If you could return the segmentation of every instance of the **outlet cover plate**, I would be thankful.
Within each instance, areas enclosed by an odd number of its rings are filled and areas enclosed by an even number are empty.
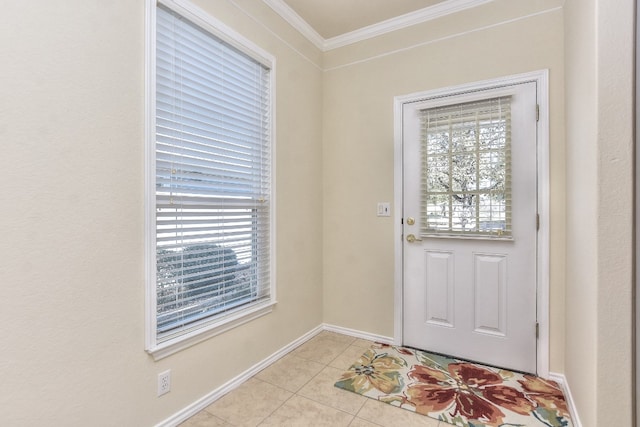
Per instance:
[[[161,396],[169,392],[171,387],[171,372],[172,371],[168,370],[158,374],[158,381],[157,396]]]

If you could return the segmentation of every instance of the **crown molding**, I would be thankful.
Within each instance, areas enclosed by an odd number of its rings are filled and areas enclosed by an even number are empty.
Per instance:
[[[320,50],[325,52],[325,39],[319,34],[301,17],[289,6],[282,0],[262,0],[284,19]]]
[[[494,0],[450,0],[374,24],[326,40],[321,36],[302,18],[282,0],[262,0],[318,48],[324,52],[352,44],[391,32],[414,25],[485,4]]]
[[[447,0],[447,1],[393,18],[341,35],[324,40],[324,50],[327,51],[352,44],[398,30],[435,19],[471,8],[493,1],[494,0]]]

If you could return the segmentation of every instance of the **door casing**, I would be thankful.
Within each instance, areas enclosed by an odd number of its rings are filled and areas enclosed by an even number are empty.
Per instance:
[[[537,82],[537,101],[539,108],[539,116],[537,124],[537,189],[539,222],[536,270],[537,270],[537,292],[536,311],[539,330],[537,345],[537,375],[547,378],[549,374],[549,298],[550,272],[549,261],[550,241],[549,226],[550,214],[549,203],[550,199],[549,166],[549,112],[548,69],[533,72],[503,77],[477,82],[418,92],[394,97],[394,201],[396,214],[394,224],[395,252],[394,281],[394,344],[403,345],[403,229],[401,221],[404,217],[403,206],[403,146],[402,129],[403,123],[402,112],[404,103],[446,96],[529,82]]]

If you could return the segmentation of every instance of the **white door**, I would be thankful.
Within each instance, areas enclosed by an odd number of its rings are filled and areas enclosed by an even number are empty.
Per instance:
[[[405,345],[500,367],[532,373],[536,371],[536,251],[537,225],[536,132],[536,83],[532,82],[404,104],[403,112],[403,341]]]

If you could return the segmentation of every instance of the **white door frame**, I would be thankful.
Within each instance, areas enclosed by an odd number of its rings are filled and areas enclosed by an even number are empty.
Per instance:
[[[404,104],[422,100],[510,85],[531,82],[537,82],[537,100],[539,107],[539,119],[537,123],[537,183],[538,211],[540,222],[537,239],[537,293],[536,310],[539,333],[537,344],[537,375],[547,378],[549,374],[549,253],[550,249],[549,232],[550,211],[549,206],[550,194],[549,175],[549,102],[548,69],[466,84],[394,97],[394,200],[397,216],[394,227],[395,246],[394,289],[394,344],[402,346],[403,340],[403,227],[400,219],[404,218],[403,205],[403,140],[402,135],[403,120],[402,113]]]

